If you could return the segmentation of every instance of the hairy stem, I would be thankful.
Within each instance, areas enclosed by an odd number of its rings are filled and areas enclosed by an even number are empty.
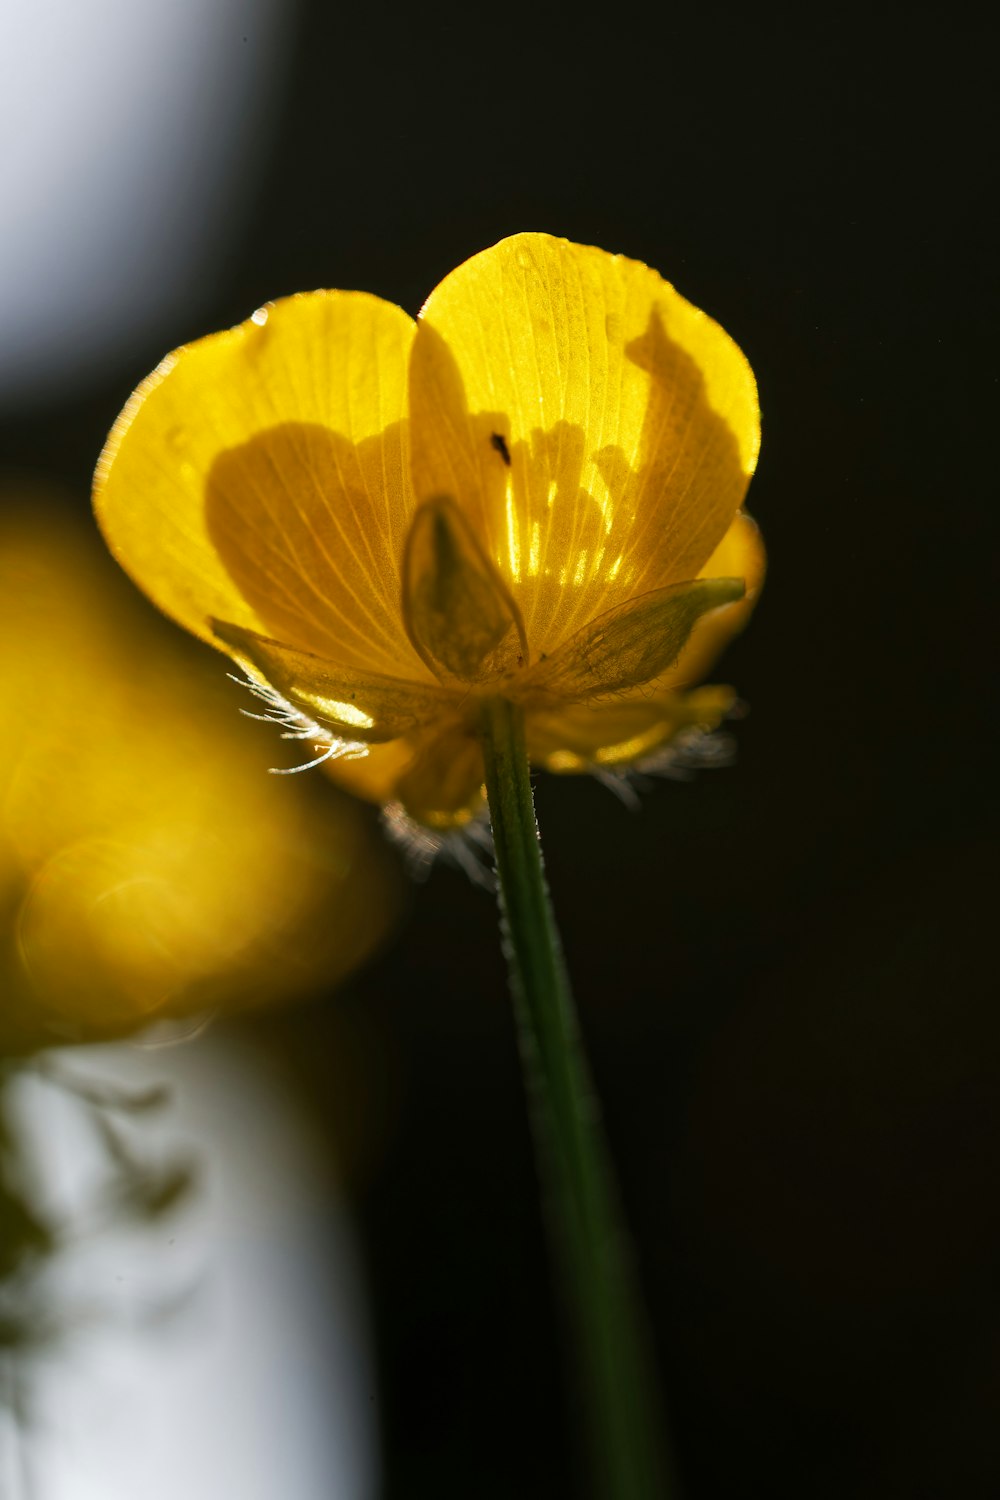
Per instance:
[[[563,957],[546,885],[532,799],[522,711],[504,699],[495,699],[484,706],[483,731],[487,791],[495,847],[502,932],[508,963],[524,1073],[544,1191],[549,1203],[550,1233],[575,1344],[594,1472],[594,1494],[604,1500],[663,1500],[675,1490],[667,1485],[665,1425],[657,1419],[645,1349],[643,1316],[630,1272],[627,1241],[621,1227],[612,1173],[580,1038]]]

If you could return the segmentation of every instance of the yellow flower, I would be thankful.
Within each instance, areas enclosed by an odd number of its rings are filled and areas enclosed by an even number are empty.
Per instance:
[[[434,291],[417,319],[370,295],[327,290],[272,302],[235,329],[200,340],[170,355],[135,393],[114,428],[98,467],[94,504],[114,556],[165,612],[242,664],[290,731],[311,739],[336,778],[373,801],[397,801],[417,821],[439,828],[465,822],[482,803],[479,728],[483,698],[505,696],[525,709],[529,752],[536,763],[561,772],[628,763],[648,754],[686,726],[715,727],[733,701],[728,688],[686,692],[745,618],[763,575],[763,550],[753,523],[740,509],[759,446],[759,412],[753,372],[729,336],[645,265],[536,233],[509,238],[458,267]]]

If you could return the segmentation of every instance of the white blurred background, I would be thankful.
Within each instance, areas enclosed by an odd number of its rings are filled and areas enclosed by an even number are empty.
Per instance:
[[[8,1092],[8,1126],[16,1130],[32,1206],[46,1221],[62,1225],[58,1250],[19,1291],[22,1314],[29,1297],[55,1330],[51,1344],[3,1356],[0,1392],[0,1494],[7,1500],[363,1500],[377,1493],[374,1371],[368,1351],[364,1292],[349,1220],[330,1167],[328,1143],[313,1137],[277,1072],[262,1055],[222,1028],[172,1046],[118,1045],[49,1053],[45,1076],[26,1070]],[[190,1170],[190,1188],[156,1214],[116,1215],[106,1139],[77,1090],[101,1096],[163,1097],[157,1107],[124,1112],[115,1131],[148,1173],[168,1184],[176,1166]]]
[[[267,150],[269,127],[280,99],[294,28],[295,0],[2,0],[0,63],[0,404],[27,404],[39,391],[71,393],[85,377],[91,377],[198,305],[199,297],[240,227],[257,153]]]

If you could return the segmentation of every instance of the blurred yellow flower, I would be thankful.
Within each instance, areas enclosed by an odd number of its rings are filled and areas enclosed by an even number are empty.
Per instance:
[[[162,1015],[274,999],[341,977],[373,948],[392,919],[398,898],[390,863],[358,805],[346,797],[313,798],[304,786],[285,796],[265,774],[265,749],[233,716],[226,689],[148,616],[86,532],[35,494],[31,507],[0,520],[0,630],[8,647],[0,659],[0,984],[4,993],[0,1038],[5,1047],[114,1034]]]
[[[524,706],[531,759],[562,772],[626,764],[649,754],[686,726],[715,727],[733,702],[728,688],[689,690],[746,618],[763,576],[763,550],[754,524],[740,509],[759,448],[759,409],[751,367],[727,334],[645,265],[539,234],[523,233],[458,266],[433,292],[416,322],[396,307],[365,294],[326,290],[269,303],[238,328],[200,340],[170,355],[135,393],[114,428],[98,466],[94,504],[112,553],[162,610],[239,661],[288,733],[310,741],[335,778],[372,800],[397,802],[417,821],[438,828],[464,823],[481,805],[483,772],[479,735],[483,699],[501,695]]]

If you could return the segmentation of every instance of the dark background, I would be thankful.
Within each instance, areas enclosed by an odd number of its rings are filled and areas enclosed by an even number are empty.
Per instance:
[[[769,545],[770,576],[755,618],[717,673],[748,701],[735,767],[654,785],[633,814],[593,781],[542,779],[536,795],[550,878],[628,1214],[687,1497],[895,1497],[1000,1494],[1000,1214],[1000,1026],[997,1019],[994,774],[986,743],[995,657],[993,543],[996,266],[988,169],[996,36],[962,7],[823,8],[797,15],[749,6],[612,7],[593,21],[574,8],[356,7],[303,5],[278,110],[220,265],[166,330],[78,395],[39,397],[4,424],[4,474],[48,477],[84,496],[103,436],[131,388],[169,346],[241,319],[266,298],[320,285],[367,288],[415,312],[436,281],[468,255],[519,229],[542,229],[648,261],[734,334],[758,373],[764,417],[762,460],[747,502]],[[346,1026],[356,1041],[363,1088],[383,1123],[352,1175],[375,1308],[388,1497],[573,1496],[576,1412],[566,1388],[492,900],[445,868],[420,887],[396,943],[341,995],[251,1025],[262,1045],[285,1054],[307,1105],[344,1132],[342,1093],[329,1087],[329,1053]]]

